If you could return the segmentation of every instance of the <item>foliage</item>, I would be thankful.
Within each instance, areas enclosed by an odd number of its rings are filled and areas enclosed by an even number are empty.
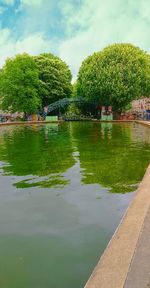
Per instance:
[[[41,93],[42,105],[45,106],[58,100],[63,98],[70,97],[72,90],[71,80],[72,78],[71,73],[68,67],[65,62],[64,62],[59,58],[51,54],[46,53],[38,56],[34,57],[36,63],[39,71],[39,75],[41,88]]]
[[[77,99],[82,101],[78,101],[74,103],[74,110],[76,106],[76,113],[75,113],[76,115],[89,116],[91,117],[91,114],[94,115],[96,111],[95,103],[94,103],[90,101],[89,102],[87,98],[82,99],[82,94],[81,96],[79,92],[78,94],[78,83],[76,82],[71,86],[73,86],[72,97],[72,98]]]
[[[35,112],[41,106],[41,101],[39,95],[39,76],[37,68],[35,62],[32,57],[27,54],[22,54],[10,59],[10,58],[7,59],[5,64],[0,74],[0,89],[1,105],[3,110],[8,110],[12,112],[25,112],[25,114],[29,113],[30,114]]]
[[[68,116],[80,116],[81,112],[80,114],[80,110],[77,104],[76,103],[72,103],[68,108],[66,114]]]
[[[78,93],[77,88],[77,82],[74,82],[72,85],[72,98],[78,98],[78,94],[77,91]]]
[[[96,100],[102,105],[112,105],[116,110],[120,110],[124,108],[134,99],[138,98],[142,96],[150,96],[150,59],[148,55],[143,51],[136,47],[130,44],[115,44],[109,46],[102,51],[95,53],[91,56],[84,60],[79,71],[78,77],[77,86],[78,95],[87,99],[91,100]]]

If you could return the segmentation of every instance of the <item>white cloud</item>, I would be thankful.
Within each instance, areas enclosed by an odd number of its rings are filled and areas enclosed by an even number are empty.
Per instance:
[[[150,21],[148,9],[149,5],[149,0],[136,0],[138,1],[128,0],[123,1],[117,0],[104,0],[106,1],[98,0],[85,0],[76,10],[74,6],[73,1],[69,0],[69,4],[63,5],[64,1],[61,0],[61,9],[66,21],[66,25],[67,39],[61,43],[59,52],[61,57],[69,64],[75,77],[82,61],[86,57],[112,43],[117,42],[130,42],[150,52],[150,42],[149,33]]]
[[[35,6],[40,6],[42,4],[42,0],[22,0],[20,1],[22,5]]]
[[[55,25],[55,23],[53,13],[55,13],[54,8],[54,0],[21,0],[20,4],[17,9],[16,12],[20,12],[22,13],[18,14],[18,19],[16,16],[17,30],[21,31],[20,30],[22,29],[24,35],[28,35],[31,33],[39,32],[40,31],[44,32],[49,31],[51,34],[51,27]]]
[[[21,0],[20,8],[24,14],[21,13],[16,19],[13,31],[6,29],[0,30],[0,64],[4,63],[4,59],[9,56],[13,56],[17,53],[27,52],[31,54],[37,54],[45,51],[49,52],[58,51],[59,56],[69,64],[75,78],[81,63],[87,56],[97,51],[114,42],[130,42],[140,47],[145,50],[150,51],[150,46],[149,29],[150,25],[149,10],[149,0],[104,0],[75,0],[59,0],[54,2],[54,0]],[[55,27],[55,15],[56,3],[62,16],[57,19],[58,24]],[[64,27],[65,38],[59,37],[57,29],[59,25]],[[8,4],[13,4],[15,0],[0,0]],[[15,28],[18,34],[19,34],[21,30],[21,35],[16,40],[15,35]]]
[[[0,15],[4,13],[5,12],[7,8],[2,6],[0,6]]]
[[[9,5],[14,5],[15,1],[16,0],[1,0],[2,4]]]
[[[36,55],[42,52],[49,52],[51,49],[51,42],[49,39],[45,38],[45,35],[41,33],[37,33],[30,35],[27,36],[27,37],[14,40],[11,35],[11,30],[7,29],[2,29],[0,32],[1,37],[0,38],[0,66],[4,66],[3,65],[7,57],[11,57],[19,53],[27,52],[28,53],[32,55]]]

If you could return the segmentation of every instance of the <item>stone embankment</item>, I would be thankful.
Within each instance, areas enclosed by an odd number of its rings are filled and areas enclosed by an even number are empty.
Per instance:
[[[24,121],[10,122],[6,122],[0,123],[0,126],[17,125],[30,125],[39,124],[54,123],[60,123],[64,122],[63,120],[59,120],[57,121]]]
[[[7,122],[0,122],[0,126],[16,125],[28,125],[39,124],[54,123],[61,123],[65,121],[63,120],[60,120],[56,121],[23,121]],[[111,121],[103,120],[91,119],[90,121],[88,118],[87,122],[88,121],[103,123],[120,123],[135,122],[134,120],[109,120]],[[85,121],[84,119],[83,121]]]
[[[148,121],[136,120],[135,122],[143,125],[148,126],[150,127],[150,121]]]

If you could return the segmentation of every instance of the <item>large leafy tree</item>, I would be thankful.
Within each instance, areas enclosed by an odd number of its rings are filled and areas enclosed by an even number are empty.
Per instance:
[[[28,54],[24,53],[25,54],[18,55],[13,58],[7,59],[5,64],[0,74],[0,88],[1,106],[3,110],[8,110],[12,112],[23,112],[26,114],[30,114],[36,112],[41,105],[41,100],[39,96],[39,91],[40,87],[39,82],[39,73],[33,57],[29,56]]]
[[[147,54],[139,48],[134,46],[130,44],[114,44],[107,47],[100,52],[95,53],[91,56],[90,56],[83,62],[79,71],[77,84],[78,94],[80,96],[90,100],[94,100],[98,101],[102,105],[113,105],[114,109],[119,110],[123,109],[134,99],[136,99],[142,96],[150,96],[150,59],[148,54]]]
[[[70,71],[68,67],[65,62],[62,61],[59,57],[55,56],[52,54],[45,53],[38,56],[34,57],[36,63],[39,71],[39,75],[41,87],[41,93],[42,105],[44,106],[66,97],[70,97],[72,91],[72,87],[71,82],[72,76]]]

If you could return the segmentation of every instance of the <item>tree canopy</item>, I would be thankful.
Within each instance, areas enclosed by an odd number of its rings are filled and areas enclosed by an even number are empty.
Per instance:
[[[41,107],[45,106],[63,98],[69,97],[71,96],[85,98],[87,102],[92,100],[92,102],[96,101],[100,105],[112,105],[114,109],[118,111],[126,108],[132,100],[137,99],[142,96],[150,96],[150,56],[139,48],[129,44],[113,44],[87,58],[82,64],[78,75],[77,84],[72,88],[71,82],[72,76],[69,67],[60,58],[49,53],[40,54],[39,56],[30,56],[26,53],[7,59],[5,65],[0,71],[0,98],[1,108],[4,110],[8,110],[11,112],[24,112],[27,114],[31,114],[37,111]]]
[[[125,108],[133,99],[137,99],[142,96],[150,96],[150,59],[148,54],[139,48],[134,46],[130,44],[114,44],[107,47],[100,52],[95,53],[91,56],[84,60],[79,71],[77,83],[77,87],[78,95],[87,99],[91,100],[96,100],[99,104],[104,105],[111,105],[117,110],[121,110]]]
[[[72,78],[71,72],[65,62],[64,62],[59,58],[51,54],[42,54],[38,56],[30,56],[25,53],[24,54],[18,55],[12,58],[8,58],[4,66],[0,72],[0,89],[1,107],[3,111],[7,110],[11,112],[23,112],[26,114],[31,114],[37,112],[40,108],[58,100],[66,97],[70,97],[72,90],[71,80]]]
[[[45,106],[58,100],[63,98],[70,97],[72,91],[72,87],[71,82],[72,76],[68,66],[59,57],[55,56],[52,54],[45,53],[38,56],[34,57],[36,63],[39,71],[39,76],[41,88],[41,97],[43,105],[44,106]]]
[[[15,56],[14,58],[8,58],[0,74],[0,91],[1,105],[3,110],[8,110],[11,112],[24,112],[25,114],[29,113],[33,113],[37,111],[37,110],[41,105],[41,100],[39,96],[39,91],[40,87],[39,82],[39,73],[35,62],[33,58],[27,54],[23,53],[25,54]]]

